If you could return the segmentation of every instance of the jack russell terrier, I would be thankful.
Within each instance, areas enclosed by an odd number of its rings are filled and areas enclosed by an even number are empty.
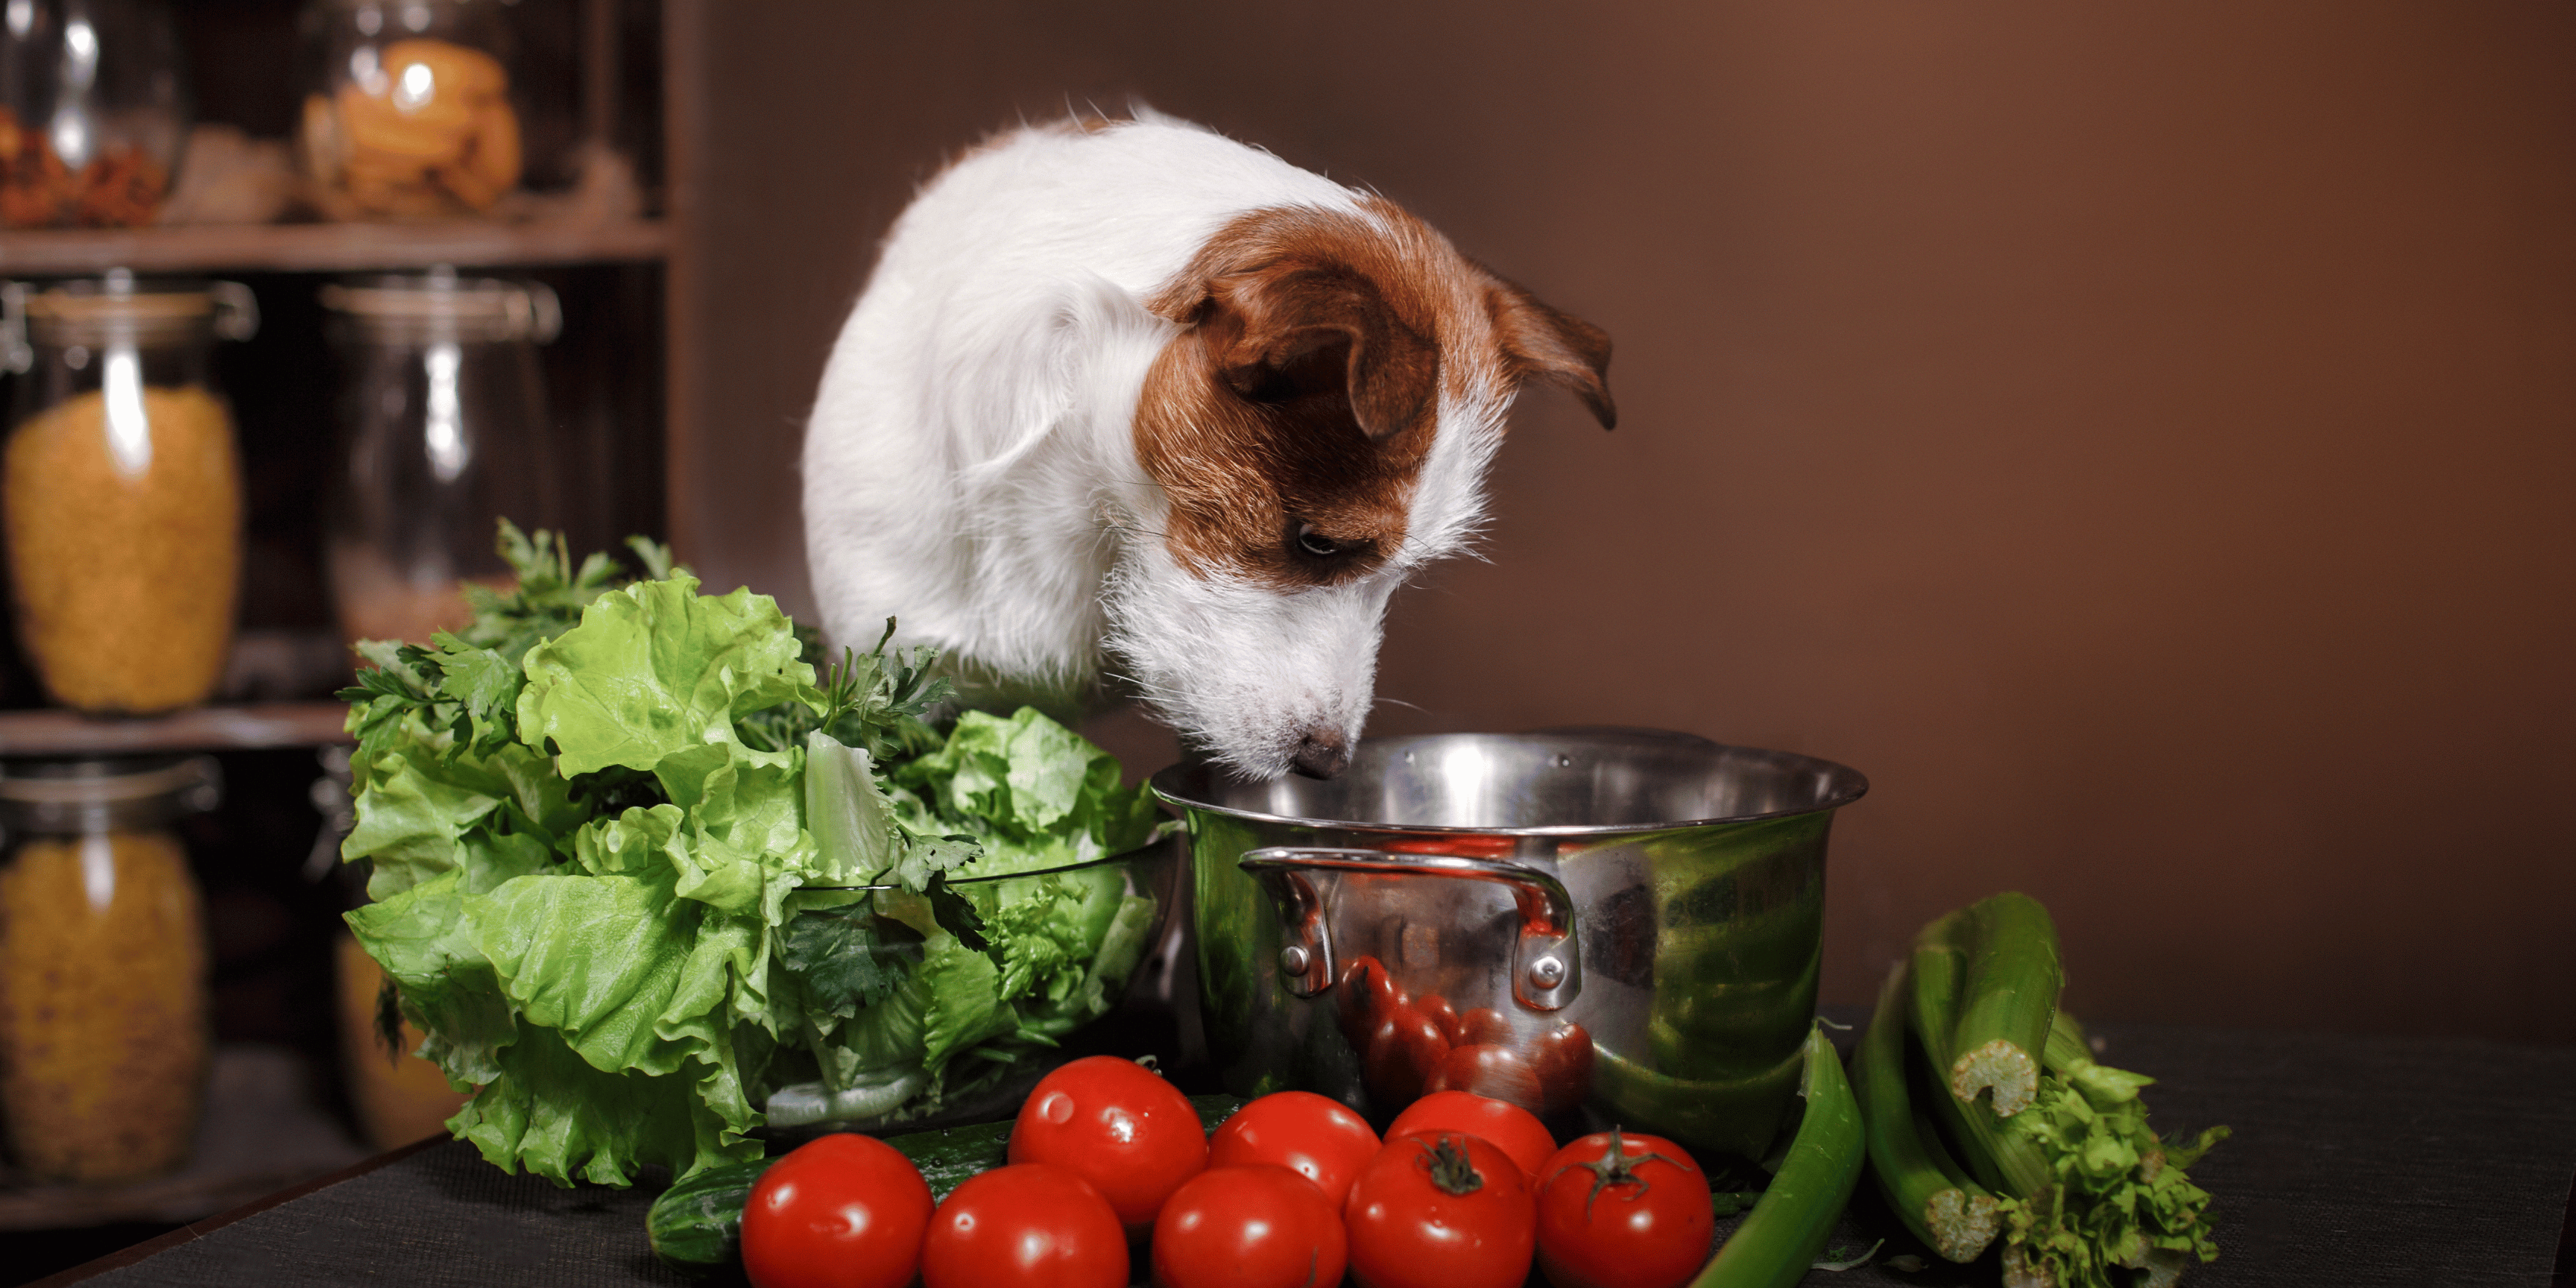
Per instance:
[[[1339,772],[1370,708],[1384,610],[1392,590],[1423,564],[1464,547],[1483,519],[1482,478],[1519,385],[1533,376],[1567,386],[1609,428],[1608,336],[1487,272],[1406,211],[1193,125],[1139,111],[1135,120],[1067,122],[1010,131],[969,152],[930,182],[898,220],[827,364],[803,452],[808,552],[826,633],[839,641],[871,639],[895,616],[898,643],[937,645],[969,702],[1076,708],[1109,677],[1127,683],[1202,754],[1252,777]]]

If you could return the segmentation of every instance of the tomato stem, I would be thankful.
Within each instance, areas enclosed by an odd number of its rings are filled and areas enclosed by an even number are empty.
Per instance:
[[[1595,1161],[1569,1163],[1555,1175],[1579,1168],[1594,1172],[1595,1180],[1585,1200],[1585,1220],[1589,1221],[1594,1200],[1602,1190],[1614,1184],[1635,1183],[1640,1198],[1650,1190],[1650,1184],[1635,1170],[1634,1165],[1647,1161],[1659,1160],[1682,1166],[1678,1161],[1651,1151],[1635,1155],[1626,1155],[1620,1128],[1613,1126],[1608,1154]]]
[[[1450,1195],[1466,1195],[1482,1188],[1484,1179],[1474,1166],[1462,1142],[1446,1134],[1429,1143],[1417,1139],[1417,1144],[1428,1158],[1431,1180],[1439,1188]]]

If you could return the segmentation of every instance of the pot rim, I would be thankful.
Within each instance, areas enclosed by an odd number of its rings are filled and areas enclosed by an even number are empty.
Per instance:
[[[1159,800],[1181,812],[1197,811],[1259,823],[1396,835],[1587,837],[1639,835],[1697,827],[1738,824],[1832,812],[1863,798],[1870,786],[1865,776],[1846,765],[1797,753],[1729,744],[1679,732],[1637,728],[1582,727],[1541,729],[1517,734],[1467,731],[1368,740],[1388,750],[1446,740],[1647,745],[1685,741],[1704,746],[1716,754],[1741,753],[1793,771],[1815,772],[1828,780],[1830,788],[1819,802],[1805,807],[1692,819],[1660,820],[1652,823],[1566,824],[1515,827],[1401,823],[1293,816],[1223,805],[1184,794],[1182,778],[1215,779],[1226,772],[1209,762],[1186,759],[1153,773],[1146,782]]]

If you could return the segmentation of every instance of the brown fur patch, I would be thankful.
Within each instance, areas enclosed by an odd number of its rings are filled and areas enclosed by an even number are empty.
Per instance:
[[[1606,431],[1616,426],[1616,411],[1605,379],[1612,348],[1609,336],[1599,328],[1549,306],[1515,284],[1494,277],[1487,300],[1502,349],[1516,380],[1536,378],[1563,386],[1582,400]]]
[[[1608,423],[1607,337],[1463,259],[1440,235],[1390,202],[1366,201],[1373,218],[1303,207],[1249,211],[1222,227],[1184,270],[1146,302],[1150,310],[1187,328],[1159,353],[1143,385],[1134,427],[1140,462],[1171,502],[1167,542],[1177,561],[1198,575],[1233,574],[1278,591],[1348,582],[1380,567],[1404,540],[1413,488],[1434,436],[1440,399],[1536,376],[1571,384]],[[1332,544],[1329,554],[1308,550],[1300,539],[1311,534]]]

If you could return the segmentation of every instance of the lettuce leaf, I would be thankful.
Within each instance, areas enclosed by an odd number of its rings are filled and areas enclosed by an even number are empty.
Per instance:
[[[343,842],[343,854],[368,856],[375,863],[370,881],[370,897],[383,898],[457,867],[457,840],[499,806],[509,790],[508,783],[476,764],[459,767],[445,763],[444,747],[415,726],[361,767],[352,759],[359,790],[354,803],[354,827]]]
[[[518,1024],[489,964],[475,945],[461,906],[466,895],[461,872],[452,871],[346,914],[346,920],[361,945],[380,963],[399,990],[405,1016],[426,1035],[418,1054],[435,1062],[458,1090],[499,1078],[498,1051],[518,1038]]]
[[[639,1163],[664,1163],[685,1174],[712,1166],[759,1159],[763,1148],[757,1140],[743,1139],[703,1099],[690,1078],[602,1072],[573,1051],[553,1031],[531,1027],[500,1054],[499,1072],[446,1123],[455,1136],[474,1142],[486,1160],[505,1171],[525,1170],[567,1187],[577,1179],[614,1186],[630,1185]]]
[[[970,875],[996,875],[1080,864],[1138,847],[1150,839],[1161,816],[1150,797],[1140,790],[1123,788],[1117,760],[1033,708],[1024,708],[1006,719],[975,711],[964,712],[943,747],[898,767],[893,780],[918,791],[941,817],[958,821],[986,852],[970,866]]]
[[[602,1071],[676,1072],[682,1059],[705,1052],[705,1042],[666,1036],[657,1030],[666,1014],[694,1014],[712,1006],[701,977],[685,1002],[680,996],[681,979],[695,949],[701,909],[675,907],[669,879],[577,876],[529,876],[506,883],[471,907],[476,946],[491,963],[504,994],[531,1023],[560,1031],[572,1049]]]
[[[342,844],[343,856],[372,859],[369,896],[381,899],[459,867],[473,868],[478,889],[497,884],[487,873],[503,869],[514,875],[530,861],[531,844],[541,856],[582,815],[535,755],[513,745],[488,758],[453,754],[450,741],[413,718],[362,767],[353,756],[355,825]]]
[[[1097,943],[1116,907],[1117,885],[1113,874],[1094,872],[1075,876],[1108,876],[1106,899],[1094,898],[1103,882],[1084,880],[1078,884],[1058,874],[968,885],[969,900],[977,905],[984,931],[997,953],[1002,973],[998,986],[1001,994],[1014,997],[1060,983],[1069,975],[1071,983],[1078,985],[1091,948]]]
[[[682,810],[689,834],[686,861],[675,864],[680,894],[734,912],[758,911],[768,924],[777,925],[783,917],[782,902],[788,892],[817,875],[815,864],[820,852],[803,827],[802,749],[762,754],[729,742],[690,748],[664,757],[654,771],[673,802]]]
[[[1004,1035],[1017,1028],[1018,1018],[998,987],[1000,972],[990,956],[951,941],[931,947],[914,976],[927,985],[927,998],[923,1013],[923,1065],[936,1079],[955,1055],[987,1039]]]
[[[559,772],[568,777],[614,766],[651,772],[671,753],[712,743],[741,744],[734,719],[788,701],[820,702],[812,667],[803,661],[792,623],[771,599],[742,588],[723,596],[700,596],[696,579],[681,574],[665,581],[640,582],[600,596],[583,611],[581,625],[530,648],[523,662],[527,682],[517,702],[519,737],[533,747],[555,746]],[[784,752],[751,752],[747,756],[784,756]]]
[[[916,966],[895,989],[857,1011],[826,1044],[818,1044],[817,1058],[831,1063],[825,1070],[826,1080],[845,1085],[862,1074],[922,1067],[926,1053],[925,1023],[932,999],[933,981]]]
[[[867,748],[846,746],[819,728],[811,733],[807,742],[804,785],[806,814],[817,850],[815,869],[819,884],[868,884],[895,866],[906,843],[896,824],[897,806],[877,778],[873,758]]]

